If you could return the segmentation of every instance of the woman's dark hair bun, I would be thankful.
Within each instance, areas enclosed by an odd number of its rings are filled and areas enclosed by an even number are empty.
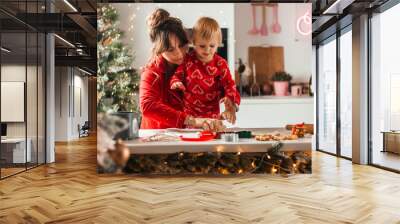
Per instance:
[[[157,55],[165,51],[170,48],[170,41],[169,39],[170,35],[175,35],[179,40],[181,46],[186,45],[188,42],[187,36],[183,26],[181,20],[175,17],[171,17],[168,11],[164,10],[165,9],[158,8],[150,14],[147,18],[147,23],[149,30],[150,41],[154,44],[153,49],[153,54]]]
[[[147,19],[147,24],[150,30],[157,28],[161,24],[167,20],[170,16],[169,12],[163,9],[159,8],[160,9],[156,9]]]

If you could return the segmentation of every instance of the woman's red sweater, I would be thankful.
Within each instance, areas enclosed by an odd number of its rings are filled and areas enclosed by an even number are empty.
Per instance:
[[[185,119],[187,115],[183,110],[183,105],[182,94],[177,91],[170,90],[170,79],[175,70],[172,66],[169,66],[166,60],[162,56],[158,56],[145,67],[141,75],[139,95],[140,99],[140,107],[142,115],[141,129],[153,129],[176,128],[183,128]]]

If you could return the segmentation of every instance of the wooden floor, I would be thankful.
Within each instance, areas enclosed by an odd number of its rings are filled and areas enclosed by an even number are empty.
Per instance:
[[[373,163],[379,165],[393,169],[398,170],[400,170],[400,155],[398,154],[393,153],[389,152],[383,152],[376,150],[378,151],[374,151],[373,158]]]
[[[25,171],[27,169],[32,169],[36,167],[38,165],[34,164],[29,164],[25,169],[25,165],[19,165],[19,167],[13,167],[1,168],[1,178],[4,178],[21,172]]]
[[[19,172],[23,172],[22,171],[26,170],[25,167],[23,168],[1,168],[1,173],[2,177],[1,175],[2,178],[5,177],[15,174]]]
[[[56,163],[40,167],[0,181],[0,223],[165,223],[221,223],[338,223],[400,223],[400,175],[368,166],[353,165],[348,161],[318,152],[313,153],[313,175],[298,175],[287,178],[267,175],[232,177],[137,177],[122,175],[97,175],[95,169],[96,147],[94,138],[85,138],[80,141],[57,145]]]

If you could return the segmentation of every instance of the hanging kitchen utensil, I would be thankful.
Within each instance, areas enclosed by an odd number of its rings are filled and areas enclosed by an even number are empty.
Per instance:
[[[238,64],[239,64],[238,68],[239,80],[239,92],[242,97],[243,94],[243,87],[241,79],[242,81],[242,75],[245,70],[245,66],[242,61],[240,57],[238,60],[239,60]]]
[[[281,27],[278,20],[279,20],[278,15],[278,4],[274,5],[272,9],[273,9],[273,19],[272,32],[276,33],[280,33],[281,31]]]
[[[253,93],[258,93],[258,97],[259,96],[261,95],[260,90],[260,88],[256,81],[256,70],[255,63],[253,63],[253,83],[250,89],[250,93],[252,97],[253,95]]]
[[[252,5],[252,27],[248,32],[248,34],[253,35],[257,35],[259,32],[258,28],[257,30],[256,19],[256,6],[254,5]]]
[[[260,31],[259,31],[262,36],[267,36],[268,34],[268,30],[266,20],[266,5],[263,4],[262,7],[262,23],[260,29]]]

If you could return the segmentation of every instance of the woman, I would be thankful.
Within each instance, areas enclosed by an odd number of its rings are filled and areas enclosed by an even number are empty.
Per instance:
[[[197,118],[190,116],[183,112],[183,104],[182,97],[178,91],[174,91],[170,89],[169,82],[171,77],[178,65],[182,63],[185,56],[188,50],[188,39],[186,33],[180,20],[174,17],[170,17],[168,12],[162,9],[156,9],[149,17],[147,22],[149,27],[150,38],[153,44],[153,56],[141,75],[140,88],[140,106],[142,114],[142,119],[141,128],[148,129],[181,128],[188,127],[201,128],[213,130],[221,130],[223,126],[221,121],[215,119]]]

